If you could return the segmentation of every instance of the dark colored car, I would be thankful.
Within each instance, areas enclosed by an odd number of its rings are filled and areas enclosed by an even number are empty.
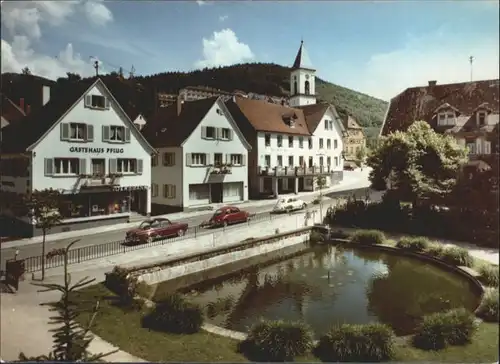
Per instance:
[[[344,163],[344,170],[350,171],[354,171],[355,170],[355,166],[353,164],[349,163]]]
[[[205,225],[212,227],[226,226],[232,224],[244,222],[248,221],[251,216],[249,213],[236,207],[232,206],[224,206],[226,207],[219,208]]]
[[[169,219],[163,218],[157,218],[148,220],[142,222],[139,227],[131,230],[126,233],[126,242],[133,243],[149,243],[155,240],[184,235],[188,229],[188,224],[184,223],[171,222]]]

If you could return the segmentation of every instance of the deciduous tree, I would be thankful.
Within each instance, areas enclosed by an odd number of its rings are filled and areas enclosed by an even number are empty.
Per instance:
[[[47,232],[54,226],[60,223],[62,218],[59,212],[60,193],[56,190],[52,189],[46,189],[44,190],[36,190],[28,196],[25,201],[27,207],[30,215],[34,219],[35,225],[42,230],[42,264],[41,279],[43,280],[45,276],[45,268],[46,236]]]
[[[458,144],[452,136],[437,133],[424,121],[415,121],[406,132],[396,132],[381,138],[379,143],[373,150],[367,160],[367,165],[372,168],[369,178],[373,188],[380,191],[388,189],[401,201],[407,201],[415,203],[421,199],[427,199],[431,201],[440,201],[450,193],[456,184],[458,175],[461,168],[468,160],[467,150]]]

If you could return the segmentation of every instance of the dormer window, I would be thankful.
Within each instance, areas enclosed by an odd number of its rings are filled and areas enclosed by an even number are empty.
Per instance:
[[[478,126],[482,126],[486,125],[487,117],[487,112],[485,111],[480,111],[476,113],[477,123]]]
[[[456,117],[455,112],[451,111],[446,111],[448,112],[440,112],[438,115],[438,125],[441,126],[454,126],[456,122]]]

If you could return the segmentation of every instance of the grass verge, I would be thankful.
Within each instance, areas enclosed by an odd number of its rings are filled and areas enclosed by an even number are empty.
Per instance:
[[[142,312],[138,310],[126,310],[113,303],[114,296],[102,283],[78,291],[77,298],[82,305],[92,304],[96,300],[100,301],[99,311],[92,330],[97,335],[130,354],[149,361],[176,362],[192,361],[197,362],[249,362],[246,358],[237,352],[237,341],[204,332],[188,335],[165,334],[148,330],[141,327]],[[495,323],[490,324],[482,323],[470,344],[459,347],[449,347],[441,351],[429,352],[413,348],[410,343],[399,343],[395,349],[395,361],[470,362],[493,362],[498,361],[498,343],[499,325]],[[320,362],[312,354],[305,357],[296,358],[295,362]],[[88,314],[83,314],[76,320],[81,323],[86,323],[89,318]]]

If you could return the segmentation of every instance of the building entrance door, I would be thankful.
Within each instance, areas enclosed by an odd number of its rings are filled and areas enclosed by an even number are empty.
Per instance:
[[[221,183],[212,183],[214,184],[210,184],[210,191],[211,203],[219,203],[223,202],[223,184]]]

